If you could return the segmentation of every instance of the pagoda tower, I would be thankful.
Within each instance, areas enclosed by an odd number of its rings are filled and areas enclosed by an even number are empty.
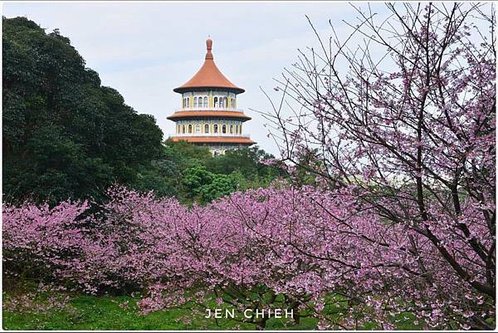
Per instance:
[[[212,39],[207,39],[206,43],[207,49],[204,64],[192,78],[184,84],[173,91],[181,94],[181,107],[168,118],[176,123],[176,135],[169,137],[173,142],[186,141],[193,144],[207,146],[214,155],[224,154],[226,150],[255,144],[247,135],[243,135],[242,127],[244,122],[251,119],[241,109],[237,109],[236,96],[245,90],[238,87],[228,80],[216,66],[212,52]]]

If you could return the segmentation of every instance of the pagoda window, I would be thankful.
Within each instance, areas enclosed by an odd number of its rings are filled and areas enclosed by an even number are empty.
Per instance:
[[[200,124],[196,124],[195,127],[195,133],[200,133],[201,131],[201,129]]]
[[[204,131],[205,133],[209,133],[209,124],[205,124],[204,127]]]
[[[218,97],[214,97],[214,107],[217,108],[218,106]]]
[[[190,108],[190,99],[188,96],[186,99],[186,108]]]
[[[230,134],[233,134],[233,125],[230,125]]]
[[[214,124],[213,129],[214,133],[218,133],[218,124]]]
[[[192,126],[190,123],[188,126],[188,133],[191,134],[192,132]]]
[[[182,134],[185,134],[185,125],[182,125]]]
[[[197,108],[198,106],[198,98],[196,97],[194,97],[194,103],[193,101],[194,105],[194,108]]]
[[[204,107],[206,107],[207,109],[208,105],[208,98],[206,97],[203,98],[204,103]]]
[[[227,130],[226,125],[222,125],[222,133],[225,134],[227,133]]]

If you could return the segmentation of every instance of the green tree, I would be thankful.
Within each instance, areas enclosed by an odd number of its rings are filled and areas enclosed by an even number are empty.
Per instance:
[[[206,161],[206,166],[211,172],[228,175],[229,174],[237,174],[236,179],[239,179],[239,189],[255,188],[267,186],[276,178],[284,175],[281,169],[274,166],[267,165],[262,161],[275,158],[258,147],[254,147],[244,148],[227,151],[224,155],[220,155]]]
[[[274,158],[257,147],[246,148],[227,151],[225,155],[212,156],[208,148],[183,142],[173,142],[168,140],[165,144],[163,154],[161,158],[153,162],[153,167],[139,174],[139,178],[134,187],[141,190],[148,190],[153,189],[158,195],[174,195],[181,201],[188,204],[194,202],[205,203],[238,190],[253,188],[266,187],[276,178],[286,176],[280,167],[266,165],[263,160]]]
[[[185,170],[183,176],[183,182],[184,190],[186,193],[186,198],[191,200],[191,202],[196,201],[202,204],[210,202],[216,199],[234,192],[237,188],[237,184],[234,178],[229,175],[217,174],[208,171],[205,166],[200,165],[196,165]]]
[[[71,45],[69,38],[62,36],[57,29],[48,34],[35,23],[25,18],[18,17],[10,19],[3,18],[3,116],[3,184],[4,198],[8,201],[17,201],[29,198],[36,201],[49,200],[53,202],[68,198],[98,197],[104,188],[115,182],[130,184],[138,180],[139,172],[151,166],[151,161],[161,158],[163,151],[161,143],[162,133],[152,116],[139,114],[125,103],[123,98],[114,88],[102,87],[98,74],[94,71],[85,67],[85,61]]]
[[[214,174],[211,182],[205,185],[200,188],[200,195],[201,193],[200,202],[203,203],[207,203],[219,198],[230,194],[237,190],[237,183],[235,179],[229,175],[218,174]]]

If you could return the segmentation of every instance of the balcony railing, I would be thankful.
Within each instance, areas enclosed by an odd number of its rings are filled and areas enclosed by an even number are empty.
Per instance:
[[[243,109],[235,108],[227,107],[229,108],[215,107],[197,107],[195,108],[179,108],[174,111],[179,112],[198,111],[230,111],[241,112],[245,111]]]
[[[196,133],[178,133],[171,136],[182,137],[189,137],[198,136],[202,137],[207,136],[213,136],[218,137],[216,136],[225,137],[250,137],[250,135],[246,133],[241,134],[237,134],[233,133],[232,134],[228,133],[205,133],[200,132]]]

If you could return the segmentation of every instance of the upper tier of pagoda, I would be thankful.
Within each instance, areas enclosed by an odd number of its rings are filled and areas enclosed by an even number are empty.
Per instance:
[[[213,43],[211,39],[206,40],[207,51],[204,63],[195,75],[191,79],[181,86],[174,89],[174,92],[181,93],[195,89],[203,88],[207,89],[212,88],[218,88],[225,89],[237,94],[239,93],[243,93],[245,90],[235,85],[226,78],[216,66],[212,52],[212,45]]]

